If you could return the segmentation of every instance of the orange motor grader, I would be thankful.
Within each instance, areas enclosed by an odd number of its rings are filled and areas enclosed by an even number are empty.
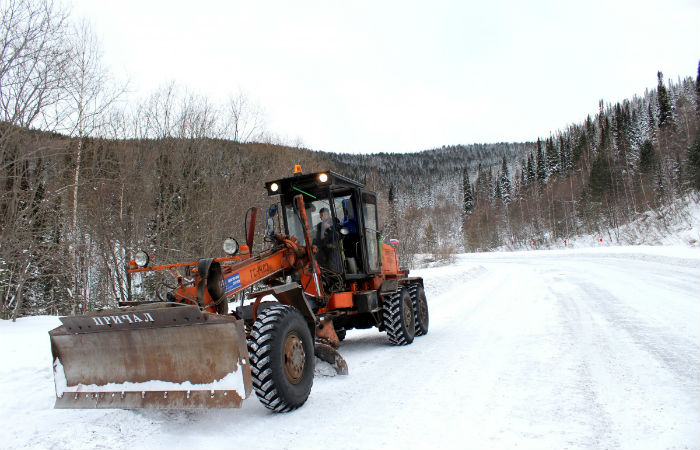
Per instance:
[[[279,196],[279,201],[266,210],[266,249],[251,254],[256,211],[253,207],[246,216],[246,245],[239,246],[235,240],[227,238],[223,247],[228,256],[152,267],[146,252],[138,252],[128,267],[129,293],[135,280],[154,272],[172,274],[176,286],[155,301],[130,301],[118,308],[87,315],[61,318],[62,326],[50,331],[57,398],[55,408],[148,408],[181,409],[217,407],[238,407],[253,390],[264,406],[276,412],[287,412],[303,405],[311,392],[316,356],[332,365],[339,374],[347,374],[347,366],[336,349],[349,329],[377,327],[386,332],[392,345],[407,345],[428,332],[428,308],[421,278],[409,276],[408,270],[399,269],[395,247],[383,243],[378,224],[376,195],[360,184],[330,171],[294,176],[265,183],[270,196]]]

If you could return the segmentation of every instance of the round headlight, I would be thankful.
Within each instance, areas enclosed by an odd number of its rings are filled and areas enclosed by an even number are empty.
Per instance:
[[[227,238],[223,243],[223,249],[226,254],[230,255],[234,255],[238,252],[239,248],[238,242],[233,238]]]
[[[328,175],[325,173],[321,173],[318,178],[320,182],[324,183],[328,181]]]
[[[139,267],[142,268],[147,266],[149,262],[149,258],[148,254],[144,251],[140,250],[135,254],[134,259],[134,260]]]
[[[276,183],[272,183],[270,186],[270,190],[273,192],[277,192],[279,188],[279,185]]]

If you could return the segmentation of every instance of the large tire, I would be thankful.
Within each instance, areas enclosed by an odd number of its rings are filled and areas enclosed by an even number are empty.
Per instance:
[[[414,283],[409,286],[414,311],[415,321],[416,336],[421,336],[428,333],[429,325],[429,317],[427,301],[423,287],[419,283]]]
[[[384,299],[383,312],[383,326],[387,333],[390,343],[394,345],[408,345],[412,343],[415,335],[415,325],[413,307],[413,303],[408,289],[402,289],[398,292],[390,295]]]
[[[265,407],[276,412],[287,412],[298,408],[304,404],[310,393],[313,382],[315,357],[313,340],[308,326],[300,312],[291,306],[275,305],[268,308],[259,313],[253,326],[248,344],[250,357],[253,386],[260,401]]]

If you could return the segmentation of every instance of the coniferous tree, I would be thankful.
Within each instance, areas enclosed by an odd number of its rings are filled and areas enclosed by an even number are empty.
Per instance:
[[[611,177],[610,173],[611,169],[606,156],[601,150],[594,160],[591,169],[589,180],[589,185],[592,197],[595,201],[599,201],[611,188]]]
[[[527,184],[531,184],[532,183],[537,179],[535,162],[534,161],[534,157],[532,153],[528,153],[527,165],[527,169],[526,178]]]
[[[499,187],[499,196],[505,205],[509,204],[511,200],[512,187],[510,179],[510,176],[505,156],[503,156],[502,163],[501,172],[498,185]]]
[[[485,186],[486,192],[489,198],[488,199],[491,205],[493,205],[493,201],[495,198],[495,191],[494,191],[496,179],[495,179],[491,168],[485,171]]]
[[[571,159],[572,169],[575,164],[579,161],[585,150],[588,144],[587,134],[584,129],[575,139],[575,143],[574,147],[572,151]],[[590,121],[590,115],[588,119]]]
[[[599,120],[600,126],[600,138],[599,149],[606,150],[610,147],[610,123],[608,115],[601,111],[601,116]]]
[[[473,194],[475,201],[475,206],[479,207],[482,197],[485,197],[483,192],[485,188],[485,177],[483,172],[481,163],[479,163],[477,169],[477,176],[476,180],[474,184]]]
[[[470,181],[469,178],[468,171],[465,167],[462,171],[462,177],[463,199],[463,213],[464,217],[469,216],[472,212],[474,205],[474,198]]]
[[[619,150],[623,150],[625,143],[626,137],[626,133],[625,118],[623,109],[619,102],[615,104],[614,111],[614,125],[614,137],[616,146]]]
[[[559,173],[559,155],[553,143],[553,139],[550,135],[550,138],[546,140],[545,146],[546,150],[546,159],[547,173],[548,177],[554,174]]]
[[[644,173],[648,173],[652,170],[655,158],[655,153],[653,143],[648,139],[644,141],[641,147],[639,157],[639,168],[640,172]]]
[[[700,133],[697,133],[695,139],[693,143],[688,149],[688,170],[691,186],[696,189],[700,189]]]
[[[565,173],[569,170],[568,168],[566,148],[564,142],[564,137],[562,133],[559,137],[559,163],[560,173]]]
[[[545,158],[542,147],[541,141],[538,137],[537,145],[536,168],[536,176],[538,181],[543,184],[547,181],[547,170]]]
[[[656,127],[656,123],[652,108],[652,105],[650,101],[647,108],[648,112],[648,118],[649,122],[648,124],[648,128],[653,131]]]
[[[658,95],[659,117],[659,127],[662,128],[669,124],[672,118],[672,113],[669,95],[668,91],[663,81],[663,75],[660,70],[657,74],[658,80],[658,84],[657,91]]]

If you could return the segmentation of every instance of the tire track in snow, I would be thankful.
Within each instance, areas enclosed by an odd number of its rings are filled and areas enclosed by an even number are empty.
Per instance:
[[[580,298],[558,289],[562,287],[562,277],[556,274],[557,285],[553,290],[556,296],[563,329],[565,333],[561,338],[560,344],[562,349],[562,365],[566,368],[570,382],[565,384],[557,394],[566,401],[578,402],[574,409],[577,413],[576,419],[580,424],[585,417],[585,425],[590,428],[586,438],[586,448],[619,448],[620,444],[615,432],[612,419],[598,393],[601,380],[601,374],[597,367],[606,367],[608,363],[599,363],[600,359],[608,359],[600,354],[606,352],[607,342],[597,336],[598,332],[592,329],[594,321],[590,311],[581,307]]]
[[[605,315],[611,327],[615,327],[625,331],[637,347],[650,355],[668,369],[688,391],[694,397],[700,396],[700,386],[698,382],[698,367],[700,367],[700,349],[685,337],[679,336],[667,329],[656,326],[635,317],[635,312],[629,308],[608,291],[604,289],[586,282],[578,281],[577,285],[586,298],[595,303],[596,309]]]
[[[697,441],[697,426],[693,420],[677,419],[697,416],[700,406],[698,400],[698,344],[664,322],[659,321],[638,303],[644,303],[638,290],[628,288],[636,283],[639,290],[649,290],[645,283],[659,283],[659,278],[651,276],[651,280],[639,281],[647,273],[629,269],[626,265],[591,264],[583,265],[578,263],[558,268],[566,273],[566,283],[556,283],[563,321],[569,330],[572,352],[581,358],[581,373],[594,381],[591,387],[595,395],[596,409],[612,418],[611,430],[623,448],[663,448],[680,437],[680,442]],[[607,286],[625,286],[629,289],[611,292]],[[676,304],[687,306],[682,298]]]
[[[480,443],[491,442],[494,447],[513,446],[529,441],[555,443],[557,447],[596,447],[602,443],[615,448],[615,441],[610,436],[610,427],[603,410],[596,405],[594,392],[582,388],[594,384],[590,375],[579,375],[577,381],[571,382],[571,368],[579,364],[561,347],[560,340],[564,333],[557,312],[557,296],[550,288],[549,270],[530,267],[521,260],[517,264],[498,262],[484,264],[486,274],[474,280],[457,284],[438,298],[452,314],[440,325],[446,327],[453,338],[461,338],[451,347],[454,358],[450,363],[465,380],[460,387],[459,377],[445,376],[442,381],[448,385],[459,386],[454,394],[458,402],[448,404],[454,414],[445,424],[473,431]],[[471,299],[468,308],[455,302],[460,295]]]

